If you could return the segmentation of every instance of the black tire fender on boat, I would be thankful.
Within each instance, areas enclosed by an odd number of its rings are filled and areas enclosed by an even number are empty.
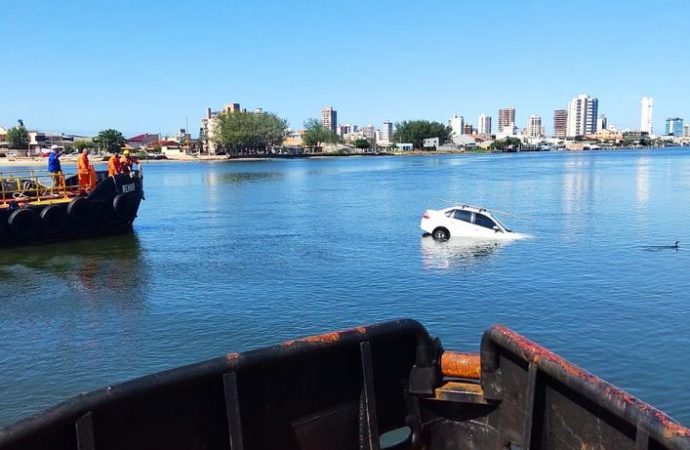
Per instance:
[[[11,213],[8,219],[8,224],[13,236],[20,240],[24,240],[32,238],[37,235],[40,230],[40,220],[38,214],[33,209],[27,208],[20,208]]]
[[[113,209],[118,217],[128,219],[133,218],[136,204],[136,199],[133,195],[127,194],[119,194],[114,197],[113,203]]]
[[[7,240],[9,234],[7,220],[8,222],[8,216],[0,215],[0,242],[3,242]]]
[[[88,223],[91,217],[91,206],[86,198],[78,197],[71,200],[66,209],[67,210],[67,214],[73,223],[77,225],[84,225]]]
[[[40,216],[44,231],[48,234],[56,234],[65,230],[69,223],[68,215],[63,207],[56,205],[48,205],[40,212]]]

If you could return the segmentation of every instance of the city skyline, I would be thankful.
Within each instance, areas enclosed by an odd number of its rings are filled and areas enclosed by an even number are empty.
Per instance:
[[[31,0],[10,3],[3,8],[4,26],[0,34],[9,44],[0,49],[0,57],[17,63],[0,74],[4,92],[0,100],[0,126],[12,126],[22,118],[29,128],[91,135],[104,128],[117,128],[128,134],[150,131],[169,133],[187,126],[193,133],[207,106],[234,100],[252,109],[260,107],[287,119],[293,129],[301,128],[305,119],[318,118],[323,105],[334,105],[340,122],[364,124],[424,119],[445,123],[454,113],[473,119],[484,113],[499,121],[495,111],[508,105],[516,109],[518,127],[523,128],[529,115],[541,115],[545,129],[553,130],[552,111],[566,108],[569,99],[584,91],[600,99],[600,112],[621,129],[639,129],[640,98],[654,97],[653,130],[663,130],[666,117],[690,117],[690,95],[683,75],[690,64],[682,58],[668,58],[663,43],[682,40],[690,5],[676,1],[673,15],[666,14],[667,9],[638,2],[616,2],[555,5],[544,1],[507,5],[438,3],[433,9],[411,1],[375,4],[355,1],[352,8],[367,7],[367,17],[345,15],[337,5],[315,3],[304,7],[269,1],[264,5],[231,5],[219,0],[209,0],[202,10],[187,2],[152,0],[143,4],[128,0],[92,4],[75,0],[44,2]],[[449,50],[457,39],[489,50],[484,59],[471,62],[459,52]],[[634,54],[641,58],[637,69],[623,69],[620,60]],[[590,23],[586,35],[564,33],[570,24]],[[376,52],[362,51],[375,41],[377,48],[388,48],[385,64]],[[585,60],[564,57],[582,47],[591,48]],[[509,47],[496,31],[503,30],[512,36]],[[644,37],[636,31],[645,28]]]

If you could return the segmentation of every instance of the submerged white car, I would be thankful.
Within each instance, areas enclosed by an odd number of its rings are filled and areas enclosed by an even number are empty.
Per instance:
[[[432,235],[434,239],[445,240],[451,237],[458,237],[503,240],[522,239],[524,235],[515,233],[506,227],[489,211],[484,208],[468,205],[460,205],[438,210],[426,210],[421,220],[420,227],[424,232]]]

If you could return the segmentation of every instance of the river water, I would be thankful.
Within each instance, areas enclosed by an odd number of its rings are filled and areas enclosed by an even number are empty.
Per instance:
[[[203,163],[158,163],[145,166],[146,197],[131,235],[0,252],[0,425],[5,425],[83,391],[233,351],[265,346],[281,340],[400,317],[416,318],[442,339],[446,348],[476,352],[484,329],[501,322],[690,425],[690,305],[690,234],[689,230],[690,152],[686,149],[640,151],[408,157],[375,157]],[[505,212],[500,218],[514,230],[530,234],[533,238],[503,246],[474,248],[452,240],[442,244],[421,236],[419,221],[424,209],[444,207],[455,201],[481,205]],[[649,247],[672,244],[680,239],[680,250]]]

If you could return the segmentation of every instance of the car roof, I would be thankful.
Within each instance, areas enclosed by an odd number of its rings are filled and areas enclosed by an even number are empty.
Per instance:
[[[454,210],[458,209],[463,210],[485,214],[492,217],[492,213],[485,208],[471,205],[464,204],[462,205],[455,205],[444,209],[443,211],[447,211]]]

